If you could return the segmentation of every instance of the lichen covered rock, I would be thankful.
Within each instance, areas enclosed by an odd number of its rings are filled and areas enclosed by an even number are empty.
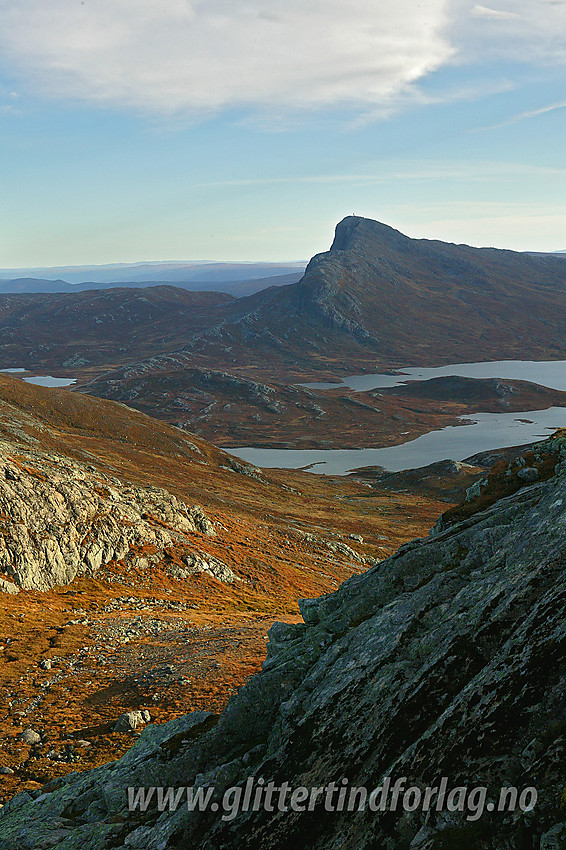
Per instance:
[[[95,573],[111,560],[121,561],[132,548],[150,544],[160,551],[178,541],[189,543],[187,535],[216,535],[215,528],[200,506],[189,507],[172,494],[160,488],[130,486],[65,457],[36,451],[16,452],[10,443],[0,443],[0,590],[11,593],[23,588],[46,591],[55,586],[68,584],[77,576],[86,572]]]

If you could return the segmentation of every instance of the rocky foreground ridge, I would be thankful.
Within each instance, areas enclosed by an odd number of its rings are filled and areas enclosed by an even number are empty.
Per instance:
[[[566,438],[562,434],[533,451],[532,460],[544,473],[519,476],[520,488],[500,499],[481,502],[460,521],[441,521],[429,536],[402,546],[393,556],[345,582],[335,593],[302,602],[303,624],[272,626],[264,667],[229,702],[221,717],[197,711],[160,726],[149,725],[123,759],[96,769],[55,780],[41,790],[17,795],[0,811],[0,834],[4,850],[128,848],[134,850],[253,848],[370,848],[426,850],[490,848],[494,850],[562,850],[566,845],[565,777],[566,751],[565,645],[566,631]],[[488,787],[488,801],[497,801],[501,786],[536,787],[539,798],[533,811],[489,812],[471,821],[463,811],[326,811],[320,800],[311,810],[302,804],[284,811],[244,811],[231,818],[221,818],[223,796],[227,788],[244,788],[249,777],[309,788],[347,779],[350,786],[378,787],[386,777],[407,778],[407,786],[434,786],[445,776],[449,786]],[[145,810],[128,810],[127,787],[214,787],[212,799],[221,809],[190,813],[183,802],[176,811],[159,812],[154,800]],[[557,462],[550,471],[549,455]]]

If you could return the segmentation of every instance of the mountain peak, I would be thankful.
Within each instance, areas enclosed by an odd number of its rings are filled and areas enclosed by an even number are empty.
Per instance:
[[[351,215],[341,220],[336,226],[334,239],[329,252],[348,250],[355,246],[358,242],[370,240],[372,242],[380,238],[392,239],[396,241],[410,241],[408,237],[391,227],[380,222],[359,216]]]

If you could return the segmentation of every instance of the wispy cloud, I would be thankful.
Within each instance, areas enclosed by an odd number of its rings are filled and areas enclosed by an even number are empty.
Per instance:
[[[492,19],[490,20],[503,20],[516,19],[520,17],[519,13],[491,8],[481,5],[475,5],[470,12],[473,17]]]
[[[561,0],[499,0],[492,5],[479,4],[466,0],[451,0],[451,23],[448,35],[452,45],[457,47],[459,61],[464,62],[499,60],[544,65],[566,64],[566,3]]]
[[[541,115],[566,108],[566,101],[561,101],[536,109],[522,112],[513,116],[502,122],[496,124],[478,128],[477,128],[471,132],[477,132],[487,130],[499,129],[504,127],[513,125],[522,121],[537,117]]]
[[[535,176],[539,177],[550,176],[566,176],[566,169],[553,168],[522,163],[489,162],[477,163],[451,163],[440,165],[436,162],[422,162],[388,163],[386,169],[381,165],[380,170],[373,173],[334,174],[312,175],[292,175],[281,177],[249,178],[207,182],[198,185],[209,187],[259,187],[268,185],[311,184],[345,185],[350,186],[376,185],[406,181],[413,183],[421,181],[460,180],[475,182],[511,179],[515,180],[519,177]]]
[[[4,88],[0,87],[0,115],[13,115],[17,114],[17,109],[16,105],[20,96],[18,92],[8,90]]]

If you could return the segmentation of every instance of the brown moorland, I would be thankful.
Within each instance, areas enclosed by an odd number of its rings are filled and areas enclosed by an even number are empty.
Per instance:
[[[297,599],[332,591],[346,578],[396,550],[401,543],[426,533],[446,505],[417,495],[385,493],[357,481],[276,470],[264,472],[240,463],[205,441],[114,402],[28,384],[10,377],[0,377],[0,444],[16,467],[49,485],[48,466],[69,458],[94,479],[162,487],[189,504],[198,502],[218,529],[215,538],[194,534],[194,544],[204,556],[222,561],[240,580],[227,584],[204,573],[180,580],[173,577],[170,569],[178,555],[174,547],[155,562],[152,546],[141,547],[120,561],[111,561],[96,571],[87,570],[70,584],[46,591],[22,590],[16,594],[2,594],[0,610],[0,765],[14,771],[1,776],[3,799],[22,788],[34,788],[54,776],[114,759],[127,750],[136,732],[113,732],[115,722],[125,711],[147,709],[158,723],[197,707],[220,711],[233,691],[263,663],[267,630],[274,620],[297,621]],[[19,737],[28,726],[41,733],[41,746],[25,744]],[[7,511],[0,533],[9,542],[12,518]],[[41,669],[41,661],[50,661],[51,669]]]

